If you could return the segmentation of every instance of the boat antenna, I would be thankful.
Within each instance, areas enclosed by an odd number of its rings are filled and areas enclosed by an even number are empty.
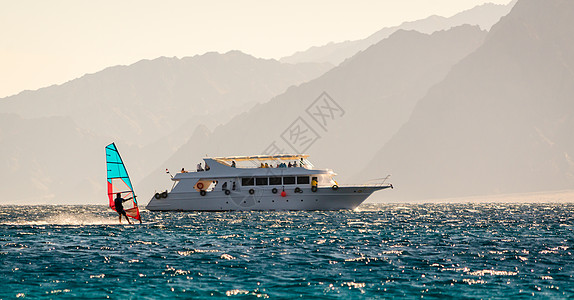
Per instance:
[[[171,179],[175,178],[174,177],[169,171],[167,167],[166,169],[166,173],[170,175]],[[174,180],[174,182],[172,186],[171,189],[172,191],[176,183]]]

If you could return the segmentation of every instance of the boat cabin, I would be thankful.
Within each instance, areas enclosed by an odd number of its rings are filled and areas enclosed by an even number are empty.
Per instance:
[[[327,169],[321,170],[315,170],[313,164],[307,159],[309,155],[300,155],[282,154],[276,155],[241,156],[204,158],[205,165],[202,171],[179,173],[174,176],[172,180],[177,181],[171,192],[190,192],[195,191],[204,194],[214,191],[223,191],[228,195],[233,191],[239,192],[246,191],[252,194],[260,190],[270,190],[274,193],[285,190],[300,191],[304,189],[311,189],[315,192],[318,187],[336,187],[337,183],[333,178],[336,174],[331,170]]]

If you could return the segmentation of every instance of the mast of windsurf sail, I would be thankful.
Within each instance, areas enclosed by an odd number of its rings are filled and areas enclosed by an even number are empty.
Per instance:
[[[109,207],[116,211],[114,200],[117,193],[120,193],[122,198],[129,200],[124,203],[124,209],[127,215],[128,216],[141,222],[141,218],[135,194],[128,174],[122,159],[114,142],[106,146],[107,185],[107,190],[109,201]]]

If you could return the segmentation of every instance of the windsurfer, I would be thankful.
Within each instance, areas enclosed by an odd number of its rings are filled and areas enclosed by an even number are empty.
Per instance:
[[[129,224],[132,224],[127,215],[123,207],[123,202],[130,200],[128,199],[124,199],[121,197],[121,193],[117,193],[117,195],[114,201],[115,208],[117,212],[119,215],[119,221],[121,224],[122,216],[122,215],[125,216],[125,217]]]

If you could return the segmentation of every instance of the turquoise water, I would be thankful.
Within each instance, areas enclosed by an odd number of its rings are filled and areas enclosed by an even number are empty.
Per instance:
[[[422,205],[363,205],[356,211],[324,212],[276,212],[166,213],[142,212],[144,219],[157,224],[130,226],[116,225],[118,216],[103,206],[0,206],[0,298],[78,298],[151,299],[163,297],[206,298],[331,298],[493,298],[574,298],[574,261],[573,204],[426,204]]]

